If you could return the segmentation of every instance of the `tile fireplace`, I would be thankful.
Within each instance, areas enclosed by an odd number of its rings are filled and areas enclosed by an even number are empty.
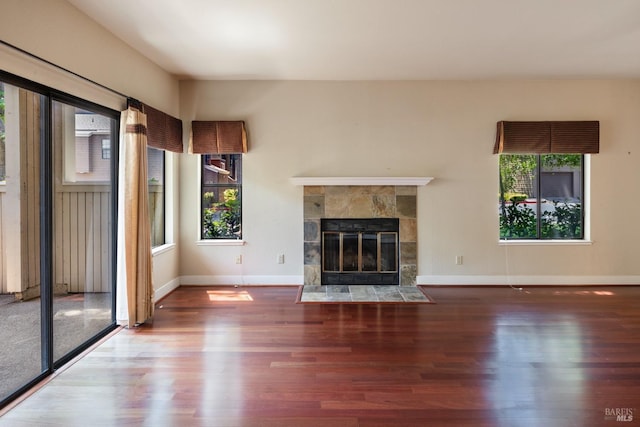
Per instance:
[[[388,280],[394,280],[393,284],[403,286],[416,286],[417,266],[417,185],[426,185],[422,183],[413,185],[322,185],[304,185],[304,285],[319,285],[332,284],[337,279],[332,273],[347,273],[348,280],[360,281],[364,278],[363,273],[372,273],[371,280],[382,285]],[[367,232],[343,230],[323,230],[323,224],[328,220],[344,220],[348,224],[355,220],[385,220],[381,222],[397,222],[397,228],[392,231],[382,230]],[[334,253],[323,255],[323,241],[325,246],[333,245]],[[395,253],[395,257],[381,261],[380,254]],[[374,251],[377,258],[374,262],[371,258]],[[345,254],[350,257],[347,261],[343,260]]]

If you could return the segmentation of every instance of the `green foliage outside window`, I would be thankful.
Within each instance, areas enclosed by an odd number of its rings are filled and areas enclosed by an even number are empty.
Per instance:
[[[580,239],[582,236],[582,209],[581,204],[563,204],[556,202],[554,204],[555,210],[552,212],[543,212],[540,224],[540,239]],[[500,207],[500,239],[521,239],[536,238],[537,234],[537,227],[536,214],[532,208],[523,205],[522,201],[514,197],[512,203]]]
[[[536,214],[530,207],[524,206],[515,197],[510,205],[503,203],[500,209],[500,239],[513,238],[530,238],[537,235],[537,228]]]
[[[223,200],[220,202],[211,202],[214,197],[213,193],[205,193],[204,197],[209,207],[205,207],[203,211],[203,239],[239,239],[241,236],[241,202],[238,196],[239,194],[237,189],[226,189],[223,193]]]

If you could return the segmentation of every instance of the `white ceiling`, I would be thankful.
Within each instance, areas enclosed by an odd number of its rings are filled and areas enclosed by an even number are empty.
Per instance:
[[[640,78],[640,0],[108,0],[67,0],[72,4],[164,69],[180,78],[205,79],[368,80],[571,78]]]

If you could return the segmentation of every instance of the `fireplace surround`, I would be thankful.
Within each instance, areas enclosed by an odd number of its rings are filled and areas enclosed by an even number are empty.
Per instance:
[[[327,179],[315,178],[298,178],[295,184],[304,185],[304,205],[303,209],[304,223],[304,285],[318,286],[323,284],[322,275],[322,237],[321,220],[329,218],[338,219],[385,218],[398,220],[397,252],[398,282],[399,286],[416,286],[417,266],[417,185],[426,185],[432,178],[418,178],[402,179],[400,183],[409,185],[384,185],[384,181],[378,179],[350,178],[338,184],[336,178]],[[325,181],[330,185],[316,185]],[[365,185],[370,181],[377,185]]]

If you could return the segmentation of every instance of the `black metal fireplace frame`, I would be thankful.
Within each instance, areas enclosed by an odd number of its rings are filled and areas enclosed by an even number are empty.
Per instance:
[[[395,252],[395,260],[398,270],[391,272],[333,272],[325,271],[324,267],[325,245],[324,232],[344,232],[349,233],[372,232],[386,232],[395,233],[399,236],[399,218],[351,218],[347,219],[335,218],[322,218],[321,223],[321,285],[400,285],[399,264],[400,266],[399,238],[396,238]]]

